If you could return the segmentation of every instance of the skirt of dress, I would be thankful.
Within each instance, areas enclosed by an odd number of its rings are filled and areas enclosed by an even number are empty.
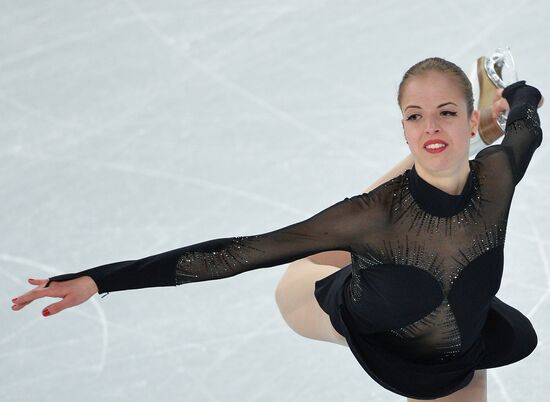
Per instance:
[[[351,351],[364,370],[378,383],[385,388],[397,394],[410,398],[427,400],[447,396],[468,385],[474,376],[475,370],[502,366],[513,363],[526,357],[534,350],[537,344],[537,336],[529,319],[517,310],[494,297],[492,301],[487,319],[479,338],[470,349],[453,360],[434,364],[424,364],[404,359],[397,355],[386,350],[369,337],[361,334],[354,328],[353,319],[345,306],[344,295],[351,278],[351,264],[315,283],[315,296],[322,309],[329,315],[332,325],[346,339]]]

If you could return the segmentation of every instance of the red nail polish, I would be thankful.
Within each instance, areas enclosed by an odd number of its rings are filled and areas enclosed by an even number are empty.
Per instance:
[[[14,298],[13,300],[12,298],[12,303],[16,303],[14,302],[18,299],[16,298]]]
[[[44,315],[42,316],[49,316],[50,314],[50,313],[48,309],[44,309],[42,314]]]

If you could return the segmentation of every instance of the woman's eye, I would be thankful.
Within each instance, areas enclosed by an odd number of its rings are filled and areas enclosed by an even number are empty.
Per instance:
[[[457,116],[457,112],[449,111],[444,111],[441,113],[445,116]]]
[[[408,117],[407,116],[407,121],[412,121],[416,120],[421,116],[418,114],[413,114]]]

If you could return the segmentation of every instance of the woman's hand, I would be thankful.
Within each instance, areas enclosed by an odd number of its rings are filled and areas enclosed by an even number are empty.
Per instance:
[[[46,307],[41,313],[45,316],[53,315],[67,308],[76,306],[84,302],[99,291],[93,279],[88,276],[83,276],[78,278],[61,282],[52,281],[46,289],[45,285],[48,283],[48,279],[28,279],[29,283],[37,287],[12,300],[13,303],[12,310],[17,311],[23,308],[35,300],[44,297],[58,297],[63,299]]]
[[[502,96],[503,89],[497,89],[494,96],[493,103],[493,118],[497,118],[501,114],[506,112],[509,110],[509,106],[508,101],[504,98]],[[542,97],[538,105],[538,109],[542,106],[544,102],[544,98]]]
[[[493,101],[493,118],[495,119],[503,113],[507,112],[510,108],[507,99],[502,97],[502,95],[503,89],[497,89],[494,96]]]

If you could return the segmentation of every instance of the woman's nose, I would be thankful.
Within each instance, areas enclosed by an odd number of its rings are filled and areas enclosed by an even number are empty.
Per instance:
[[[435,120],[433,119],[426,119],[426,126],[425,130],[427,134],[434,134],[439,132],[439,128]]]

